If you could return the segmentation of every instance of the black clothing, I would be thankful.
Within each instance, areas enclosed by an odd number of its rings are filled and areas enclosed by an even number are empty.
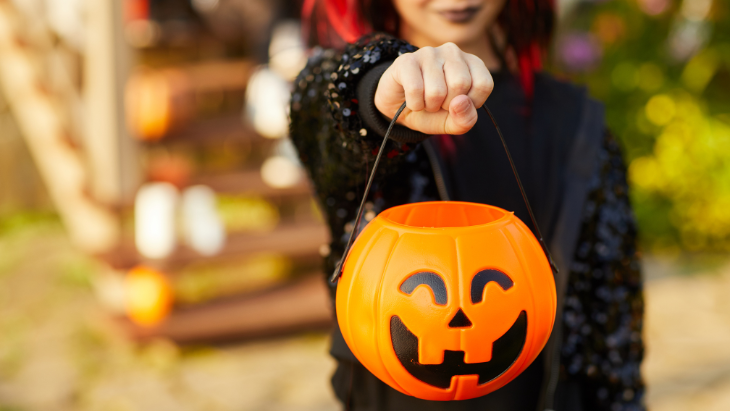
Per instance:
[[[341,361],[332,379],[332,383],[339,400],[344,404],[349,404],[349,410],[366,411],[441,411],[445,410],[454,411],[491,410],[505,411],[526,410],[532,411],[536,409],[539,399],[536,390],[530,390],[531,387],[540,387],[542,377],[539,359],[511,382],[493,393],[486,396],[468,400],[444,402],[440,401],[427,401],[408,396],[390,387],[374,376],[358,362]]]
[[[538,222],[561,272],[555,279],[558,290],[558,318],[550,342],[532,366],[513,382],[489,395],[468,401],[429,402],[402,395],[378,380],[359,364],[335,329],[332,352],[341,364],[332,382],[339,397],[355,410],[421,409],[430,410],[493,409],[532,410],[538,406],[564,410],[641,410],[644,388],[639,369],[643,353],[641,334],[643,305],[635,226],[627,196],[625,169],[615,140],[604,130],[601,106],[587,97],[585,91],[542,74],[536,75],[534,100],[528,101],[515,78],[507,73],[495,73],[495,90],[487,101],[506,138]],[[332,234],[331,254],[326,258],[324,270],[329,275],[343,252],[362,191],[388,122],[375,109],[371,99],[380,73],[400,54],[416,50],[411,44],[377,34],[347,47],[345,51],[317,50],[296,82],[291,105],[291,135],[314,185]],[[436,136],[415,145],[426,136],[401,126],[393,132],[397,141],[390,141],[367,207],[376,213],[399,204],[442,199],[487,203],[513,211],[522,221],[530,221],[502,148],[491,123],[481,112],[476,126],[464,136]]]

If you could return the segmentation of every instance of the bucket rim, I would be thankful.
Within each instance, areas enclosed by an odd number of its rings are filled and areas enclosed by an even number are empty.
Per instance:
[[[479,203],[460,201],[428,201],[424,202],[417,202],[400,205],[389,208],[379,213],[376,219],[380,220],[383,224],[390,225],[411,230],[423,231],[464,230],[469,230],[481,228],[492,228],[506,223],[514,218],[514,212],[508,211],[500,207]],[[488,210],[493,217],[493,213],[498,213],[498,216],[488,221],[472,224],[453,224],[433,226],[415,225],[396,220],[393,215],[406,209],[413,209],[427,207],[434,207],[434,211],[443,206],[458,206]]]

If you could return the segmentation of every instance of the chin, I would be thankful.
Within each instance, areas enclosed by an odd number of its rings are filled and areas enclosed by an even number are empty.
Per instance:
[[[480,41],[487,35],[486,30],[479,27],[453,27],[453,25],[447,25],[449,26],[440,27],[433,30],[433,33],[438,33],[438,36],[429,36],[435,45],[441,45],[445,43],[452,42],[461,48],[465,45]]]
[[[457,2],[446,0],[442,1],[432,0],[392,0],[401,18],[401,32],[409,34],[406,38],[410,37],[416,46],[438,46],[451,41],[460,47],[484,41],[490,26],[494,25],[500,11],[505,6],[506,0],[473,0]]]
[[[456,30],[452,32],[447,36],[443,36],[444,38],[441,44],[448,42],[452,42],[460,46],[480,41],[487,35],[486,31],[482,30],[475,30]]]
[[[486,36],[489,25],[486,21],[485,17],[478,18],[466,23],[454,23],[447,21],[439,16],[431,14],[421,15],[422,19],[420,24],[411,24],[410,28],[415,36],[422,44],[413,44],[419,47],[428,46],[436,47],[451,42],[462,48],[467,45],[477,42],[483,41]]]

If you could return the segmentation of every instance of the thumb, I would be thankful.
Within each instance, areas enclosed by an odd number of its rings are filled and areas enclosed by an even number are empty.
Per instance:
[[[444,125],[445,131],[448,134],[460,135],[465,133],[473,127],[476,122],[478,117],[476,109],[471,99],[465,95],[461,95],[453,98],[449,105],[449,112]]]

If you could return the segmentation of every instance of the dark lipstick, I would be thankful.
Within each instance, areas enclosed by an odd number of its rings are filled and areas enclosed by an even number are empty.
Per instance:
[[[476,6],[474,7],[469,7],[461,9],[455,9],[439,11],[438,13],[447,20],[453,23],[460,24],[466,23],[470,21],[474,18],[481,8]]]

